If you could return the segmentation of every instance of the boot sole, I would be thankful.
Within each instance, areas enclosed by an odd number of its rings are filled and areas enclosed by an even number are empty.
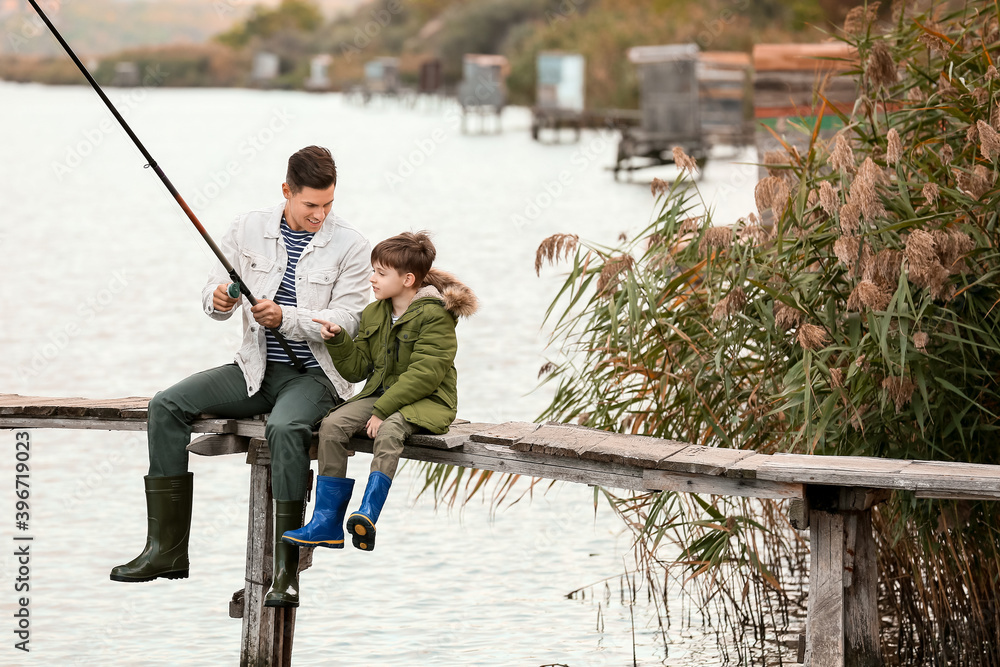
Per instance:
[[[280,608],[296,608],[300,606],[298,602],[275,600],[267,600],[263,603],[265,607]]]
[[[114,581],[130,583],[138,583],[152,581],[158,578],[173,579],[184,579],[189,577],[189,570],[179,570],[141,577],[129,577],[122,575],[117,575],[113,573],[110,576],[110,580]]]
[[[375,545],[376,531],[375,527],[367,516],[355,513],[347,520],[346,529],[352,536],[353,546],[361,550],[370,551],[374,550]]]
[[[314,541],[299,540],[283,536],[282,541],[286,543],[295,545],[301,547],[323,547],[335,549],[344,549],[344,540],[334,541]]]

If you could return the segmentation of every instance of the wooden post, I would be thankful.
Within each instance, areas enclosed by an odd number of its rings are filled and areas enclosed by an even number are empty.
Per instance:
[[[250,441],[247,463],[251,465],[246,575],[243,599],[241,659],[241,667],[289,667],[291,663],[296,608],[264,607],[264,598],[270,586],[273,574],[273,498],[271,490],[271,477],[270,456],[265,440],[255,438]]]
[[[876,667],[882,664],[879,640],[879,622],[877,610],[877,572],[876,553],[871,525],[871,507],[887,498],[887,490],[810,485],[806,489],[808,525],[810,532],[810,578],[806,638],[807,649],[806,662],[814,667]]]

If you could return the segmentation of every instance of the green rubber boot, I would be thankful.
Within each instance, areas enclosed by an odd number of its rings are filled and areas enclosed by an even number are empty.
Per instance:
[[[299,547],[282,541],[282,536],[285,532],[301,528],[303,523],[305,500],[296,500],[290,501],[274,500],[274,522],[275,536],[273,573],[271,589],[265,597],[264,605],[270,607],[299,607],[298,571]]]
[[[110,580],[126,582],[144,582],[159,578],[176,579],[187,578],[189,574],[188,548],[191,518],[193,485],[193,473],[187,473],[178,476],[156,477],[144,476],[147,511],[147,538],[145,547],[141,554],[128,563],[114,567],[110,575]]]

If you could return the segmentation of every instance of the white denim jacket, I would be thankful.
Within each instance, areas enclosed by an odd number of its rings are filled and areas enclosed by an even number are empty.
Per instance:
[[[346,400],[353,394],[353,386],[337,373],[320,333],[320,326],[311,320],[317,318],[337,323],[353,337],[357,332],[361,312],[370,301],[371,245],[359,231],[337,215],[331,213],[302,253],[296,267],[296,307],[281,306],[282,318],[279,332],[289,340],[307,341],[310,349],[341,397]],[[280,231],[280,223],[284,209],[284,203],[274,207],[253,211],[238,216],[221,241],[220,248],[257,299],[273,299],[286,269],[287,255]],[[211,273],[202,294],[204,311],[213,319],[226,320],[243,304],[243,342],[234,359],[243,371],[249,396],[260,390],[264,375],[266,359],[265,329],[257,324],[244,297],[228,312],[214,310],[212,296],[217,286],[231,281],[220,263]]]

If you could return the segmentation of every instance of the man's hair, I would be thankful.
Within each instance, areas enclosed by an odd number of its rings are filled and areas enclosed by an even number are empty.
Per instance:
[[[416,279],[415,286],[421,286],[431,267],[436,256],[436,250],[427,232],[421,231],[416,233],[406,232],[379,242],[372,250],[371,259],[373,265],[377,262],[384,267],[394,269],[401,274],[413,273]]]
[[[293,193],[298,193],[305,187],[320,190],[324,190],[337,183],[337,173],[336,166],[331,153],[327,148],[316,146],[309,146],[294,153],[289,159],[285,181]]]

